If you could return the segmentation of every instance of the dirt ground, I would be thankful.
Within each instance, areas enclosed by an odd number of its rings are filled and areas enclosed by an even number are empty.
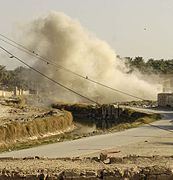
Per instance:
[[[72,169],[77,171],[88,170],[93,171],[91,170],[107,169],[122,168],[131,168],[144,167],[149,166],[147,167],[156,166],[164,166],[168,167],[173,168],[173,156],[158,156],[152,157],[154,156],[128,156],[126,157],[120,157],[122,158],[114,157],[110,157],[112,158],[112,162],[104,161],[100,161],[99,158],[95,157],[75,158],[69,159],[71,158],[64,158],[50,159],[44,158],[36,159],[40,157],[29,157],[21,159],[4,158],[0,158],[0,170],[4,169],[9,170],[21,169],[22,170],[26,172],[33,172],[35,173],[40,170],[44,169],[48,171],[61,171],[67,169]]]
[[[37,179],[41,179],[42,174],[45,177],[49,177],[49,179],[78,179],[78,180],[82,179],[89,178],[93,180],[97,179],[118,180],[125,180],[131,179],[135,180],[144,179],[149,180],[147,179],[153,180],[158,179],[162,180],[163,179],[169,179],[173,178],[173,172],[172,174],[173,166],[173,157],[146,157],[128,156],[130,157],[116,158],[110,158],[109,161],[102,161],[96,158],[72,159],[12,159],[0,159],[0,179],[4,178],[20,179],[18,178]]]

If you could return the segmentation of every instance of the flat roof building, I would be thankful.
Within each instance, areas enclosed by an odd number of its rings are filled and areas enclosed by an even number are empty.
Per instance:
[[[173,93],[159,93],[158,96],[158,106],[161,107],[173,107]]]

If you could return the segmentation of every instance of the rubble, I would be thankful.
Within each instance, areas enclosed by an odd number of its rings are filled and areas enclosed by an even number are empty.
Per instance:
[[[154,160],[153,157],[138,157],[132,156],[130,157],[124,157],[121,159],[126,159],[126,163],[118,163],[102,164],[102,162],[97,162],[88,157],[83,159],[78,158],[66,159],[68,158],[50,159],[36,159],[34,158],[25,160],[19,159],[10,160],[6,159],[0,160],[0,180],[10,179],[19,180],[17,179],[41,180],[48,179],[53,180],[57,179],[62,180],[68,180],[72,179],[77,180],[85,180],[83,179],[92,180],[143,180],[141,179],[150,180],[172,180],[173,176],[173,157],[160,157]],[[149,162],[152,158],[152,165],[143,165],[141,159],[148,159]],[[164,165],[166,159],[167,161],[167,166]]]

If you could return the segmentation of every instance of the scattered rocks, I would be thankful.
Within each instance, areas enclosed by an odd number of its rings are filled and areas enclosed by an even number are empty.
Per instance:
[[[15,180],[23,179],[32,180],[58,180],[86,180],[84,179],[91,180],[173,180],[173,170],[170,165],[170,167],[166,167],[162,165],[145,166],[135,165],[133,164],[132,157],[129,157],[130,161],[125,164],[119,163],[106,163],[106,161],[110,161],[109,157],[105,159],[105,156],[102,157],[106,160],[98,162],[94,160],[97,158],[86,158],[82,159],[78,158],[73,158],[45,159],[33,157],[29,157],[26,162],[26,159],[9,159],[5,158],[0,161],[0,180],[14,179]],[[120,159],[122,160],[129,158],[125,157]],[[114,158],[114,161],[118,162],[117,161],[118,158]],[[133,157],[137,159],[142,157]],[[151,156],[150,158],[154,160]]]
[[[100,152],[100,161],[102,161],[102,162],[106,160],[107,158],[107,153],[106,152],[102,152],[101,154]]]

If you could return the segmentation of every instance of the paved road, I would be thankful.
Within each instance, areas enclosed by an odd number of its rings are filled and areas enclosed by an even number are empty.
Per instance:
[[[9,152],[1,154],[0,153],[0,157],[10,156],[15,157],[39,156],[44,156],[52,158],[53,157],[67,157],[78,156],[87,154],[99,151],[104,149],[115,148],[124,145],[128,145],[132,143],[135,143],[142,142],[149,139],[149,138],[156,137],[160,137],[169,133],[173,133],[173,111],[158,111],[166,117],[162,120],[155,122],[150,125],[145,125],[137,128],[131,129],[125,131],[113,133],[112,134],[100,135],[84,138],[72,141],[68,141],[59,143],[44,145],[37,147],[32,148],[23,150]]]

